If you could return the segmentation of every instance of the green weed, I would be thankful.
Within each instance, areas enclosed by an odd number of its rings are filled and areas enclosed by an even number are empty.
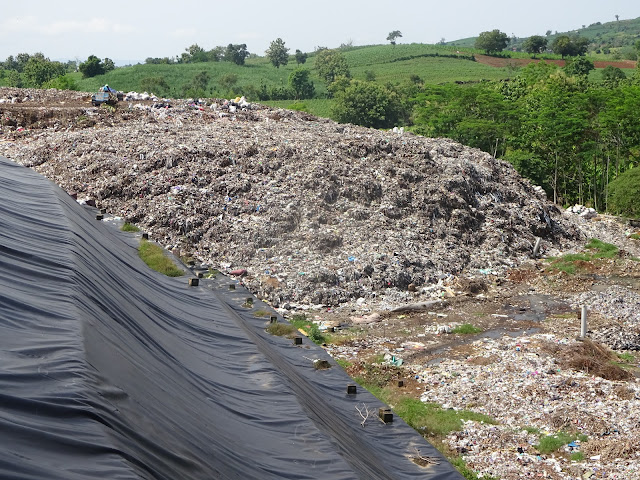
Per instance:
[[[629,238],[636,240],[640,240],[640,234],[636,233],[634,233],[630,235]]]
[[[491,476],[484,475],[480,478],[475,472],[468,468],[465,462],[462,457],[457,457],[450,459],[451,464],[452,464],[466,480],[498,480],[498,478]]]
[[[289,324],[281,323],[274,323],[269,325],[265,330],[272,335],[279,336],[285,336],[290,337],[295,335],[296,329],[293,325]]]
[[[352,363],[350,361],[343,359],[338,358],[334,360],[337,362],[336,363],[341,366],[345,370],[351,366],[352,366]]]
[[[131,232],[138,232],[140,229],[135,225],[127,222],[125,223],[124,223],[121,229],[122,231]]]
[[[414,398],[405,397],[396,403],[393,408],[396,413],[411,426],[419,432],[432,436],[447,436],[450,432],[462,430],[462,421],[470,420],[492,424],[497,423],[492,419],[486,415],[464,410],[443,409],[440,405],[432,403],[426,403]]]
[[[481,328],[476,327],[471,324],[464,324],[456,327],[451,330],[451,333],[456,334],[474,334],[479,333],[483,331]]]
[[[581,462],[583,461],[585,457],[583,452],[575,452],[570,455],[570,459],[573,461],[577,462]]]
[[[592,254],[593,258],[613,258],[618,255],[619,251],[618,247],[614,245],[607,243],[601,241],[597,239],[591,239],[585,248],[590,250],[594,250],[596,253]]]
[[[182,276],[185,272],[178,268],[177,268],[161,247],[145,240],[142,240],[139,247],[138,252],[140,257],[150,268],[167,276],[174,277]]]
[[[633,354],[626,352],[622,353],[617,354],[620,359],[621,360],[626,363],[631,363],[635,362],[635,357]]]
[[[318,325],[310,321],[308,321],[306,315],[294,315],[289,321],[296,329],[300,329],[304,331],[311,340],[315,343],[321,345],[326,343],[327,339],[323,333],[319,329]]]
[[[253,316],[261,318],[266,316],[269,314],[266,310],[260,309],[253,312]]]
[[[204,275],[204,278],[211,279],[216,277],[220,272],[219,270],[209,268],[207,274]]]
[[[574,435],[564,432],[559,432],[554,435],[548,435],[539,437],[539,443],[534,447],[542,454],[549,454],[556,451],[575,440],[578,439],[578,435]],[[583,436],[585,442],[587,437]]]

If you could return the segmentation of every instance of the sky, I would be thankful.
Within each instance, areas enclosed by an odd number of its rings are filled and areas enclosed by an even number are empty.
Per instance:
[[[349,1],[327,0],[312,2],[285,0],[206,1],[178,0],[88,2],[84,0],[32,1],[0,0],[0,61],[11,55],[40,52],[52,60],[85,60],[90,55],[114,60],[117,65],[142,62],[149,57],[174,57],[181,54],[190,45],[196,44],[207,50],[219,45],[246,43],[248,51],[262,56],[272,40],[282,38],[292,54],[297,49],[309,53],[319,46],[331,48],[351,42],[355,45],[385,44],[388,33],[398,29],[403,35],[397,43],[435,43],[477,36],[480,32],[498,29],[510,36],[525,37],[544,34],[547,30],[565,32],[598,22],[632,19],[640,17],[640,2],[636,0],[537,0],[533,2],[517,2],[513,0],[458,0],[454,1],[406,0],[398,4],[388,0]]]

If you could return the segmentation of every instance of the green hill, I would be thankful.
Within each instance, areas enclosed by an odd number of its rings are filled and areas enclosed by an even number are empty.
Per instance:
[[[550,45],[557,36],[564,35],[584,37],[590,39],[589,54],[593,56],[604,55],[610,55],[610,59],[615,60],[620,59],[637,60],[636,42],[640,39],[640,17],[635,19],[619,20],[603,23],[597,22],[588,26],[584,25],[580,28],[566,32],[539,32],[538,34],[547,38]],[[477,37],[470,37],[444,43],[448,46],[462,48],[473,48]],[[522,44],[529,37],[516,37],[512,39],[507,49],[515,51],[522,51]]]
[[[149,85],[166,84],[157,94],[179,98],[199,73],[206,72],[208,81],[203,93],[208,96],[228,97],[242,94],[252,97],[263,85],[269,88],[283,88],[287,86],[289,75],[299,66],[292,60],[288,65],[277,68],[273,67],[265,57],[249,58],[243,67],[229,62],[207,62],[184,64],[142,64],[118,68],[104,75],[83,79],[78,72],[72,75],[81,90],[93,91],[106,83],[122,91],[146,91]],[[427,83],[469,82],[509,78],[509,70],[502,68],[495,68],[475,62],[471,54],[458,54],[453,47],[423,44],[377,45],[350,48],[343,51],[354,79],[374,79],[379,82],[401,83],[419,77],[420,81]],[[311,54],[303,67],[311,70],[311,77],[316,89],[316,97],[326,97],[326,87],[314,71],[315,56]],[[232,85],[227,83],[232,76]]]

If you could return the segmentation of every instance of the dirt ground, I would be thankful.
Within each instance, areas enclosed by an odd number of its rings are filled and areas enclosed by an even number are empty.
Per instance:
[[[640,261],[622,258],[615,261],[598,261],[588,265],[581,274],[570,275],[555,271],[543,260],[534,261],[529,265],[510,271],[505,278],[490,277],[481,282],[457,282],[440,302],[427,308],[396,312],[381,312],[374,322],[366,323],[367,315],[341,312],[325,312],[314,314],[312,318],[332,325],[337,324],[351,327],[343,332],[339,330],[331,337],[342,346],[337,351],[355,353],[352,358],[366,362],[386,349],[398,352],[405,364],[429,364],[445,357],[463,359],[473,356],[472,343],[484,338],[498,338],[505,335],[515,337],[536,333],[557,333],[559,329],[572,332],[577,338],[580,331],[580,309],[570,304],[570,298],[577,293],[601,291],[612,285],[622,284],[640,294]],[[469,324],[479,329],[479,333],[438,333],[438,327],[454,327]],[[589,328],[595,329],[612,321],[593,312],[589,317]]]

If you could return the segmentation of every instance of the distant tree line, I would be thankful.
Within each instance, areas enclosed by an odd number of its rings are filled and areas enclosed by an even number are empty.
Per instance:
[[[234,63],[238,65],[244,65],[246,60],[251,54],[248,52],[246,44],[229,44],[225,47],[221,46],[217,46],[210,50],[205,50],[197,44],[193,44],[185,49],[185,51],[178,56],[174,57],[164,57],[160,58],[148,57],[145,61],[146,64],[183,64],[226,61]]]
[[[52,61],[39,52],[32,55],[27,53],[20,53],[15,56],[11,55],[3,62],[0,62],[0,77],[5,78],[5,83],[12,87],[35,88],[48,88],[75,89],[75,85],[68,73],[76,71],[78,65],[73,61],[63,63],[56,61]]]

